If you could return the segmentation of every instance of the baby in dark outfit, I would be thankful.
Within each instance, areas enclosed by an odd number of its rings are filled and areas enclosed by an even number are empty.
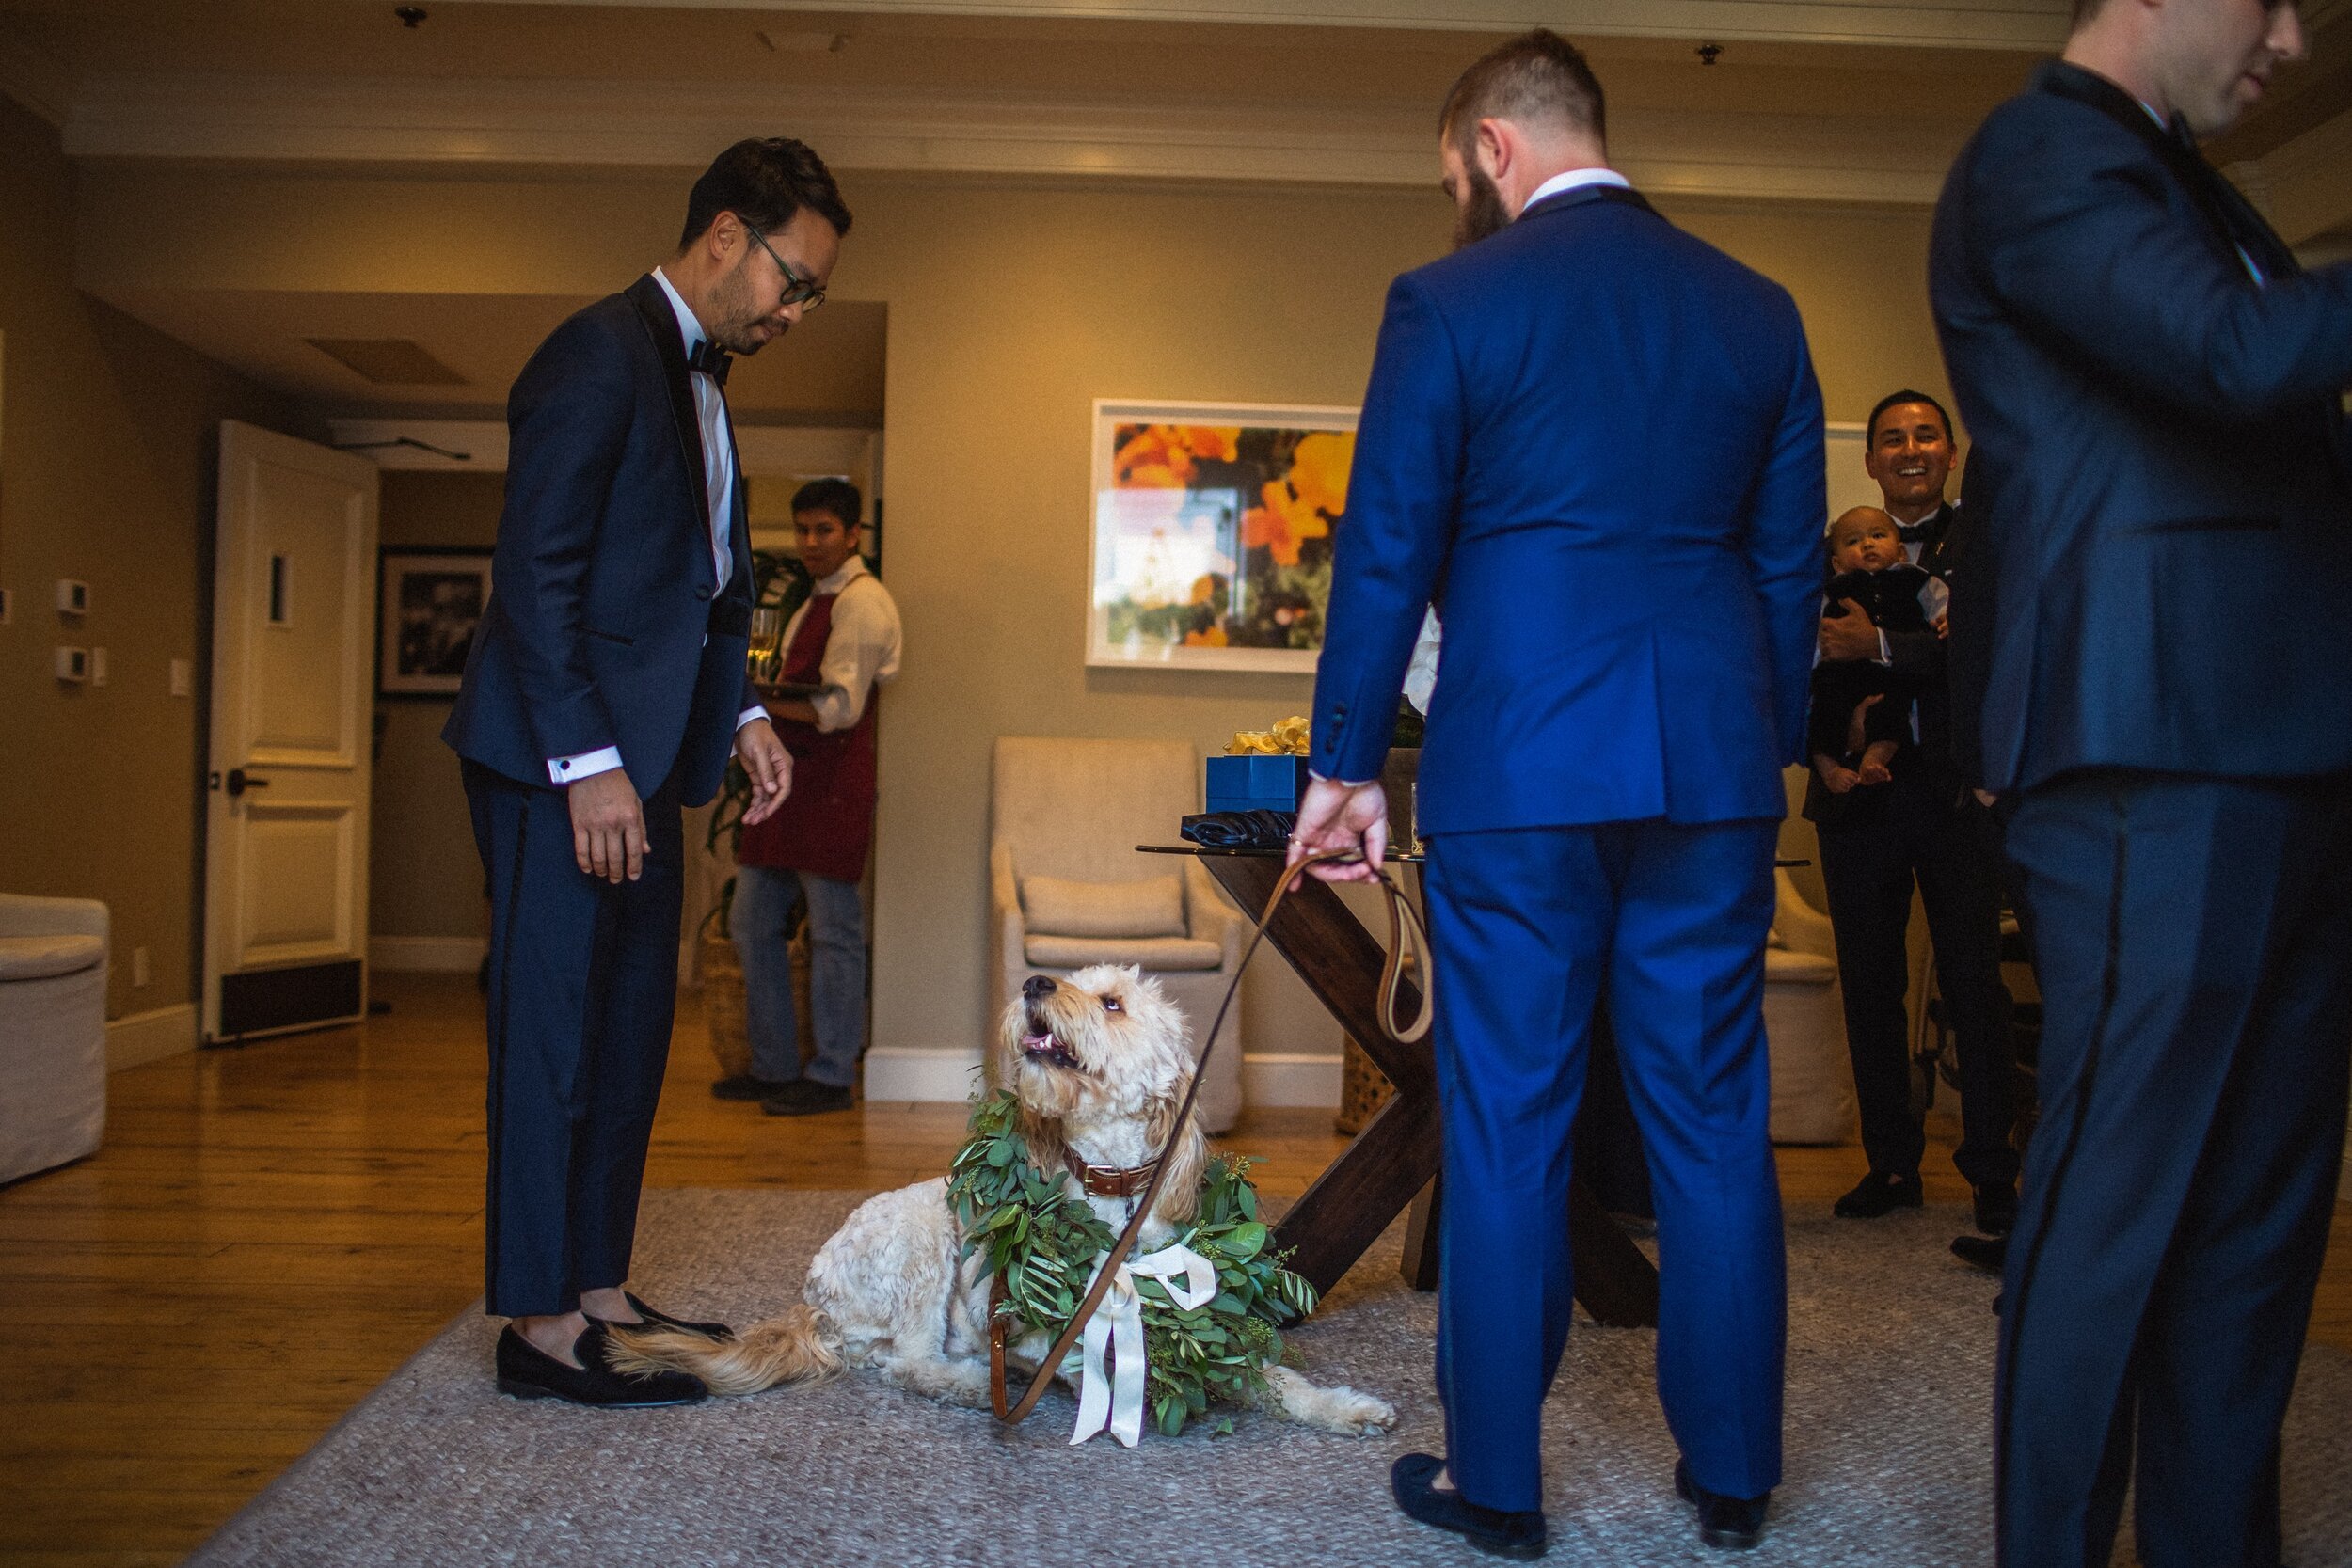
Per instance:
[[[1920,683],[1870,659],[1818,663],[1813,673],[1807,747],[1811,762],[1826,787],[1836,794],[1890,779],[1890,762],[1900,745],[1911,738],[1910,717]],[[1828,538],[1832,578],[1827,589],[1825,617],[1846,615],[1850,600],[1882,631],[1930,630],[1930,613],[1922,596],[1935,579],[1908,562],[1895,520],[1883,510],[1864,506],[1842,514],[1832,525]],[[1857,707],[1872,696],[1878,698],[1860,713],[1861,748],[1850,746]]]

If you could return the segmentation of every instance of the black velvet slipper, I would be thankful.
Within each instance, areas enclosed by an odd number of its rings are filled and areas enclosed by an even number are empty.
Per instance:
[[[1541,1511],[1506,1512],[1490,1509],[1467,1500],[1456,1492],[1438,1490],[1433,1483],[1446,1466],[1442,1458],[1413,1452],[1398,1458],[1391,1469],[1391,1490],[1399,1509],[1416,1521],[1462,1535],[1472,1546],[1493,1555],[1526,1560],[1543,1557],[1548,1547],[1546,1522]]]

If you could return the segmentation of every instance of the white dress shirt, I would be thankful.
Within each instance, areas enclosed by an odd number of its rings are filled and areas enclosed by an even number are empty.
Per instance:
[[[715,577],[713,597],[724,589],[732,577],[732,522],[738,476],[735,451],[729,432],[723,391],[714,378],[700,371],[689,371],[695,397],[708,504],[707,531],[711,541]],[[624,766],[617,746],[572,756],[548,759],[550,780],[559,786]],[[707,338],[700,322],[659,266],[651,274],[666,296],[676,317],[684,351],[690,357]],[[737,728],[754,719],[767,718],[764,708],[754,705],[739,714]]]
[[[1589,185],[1603,184],[1630,189],[1630,181],[1616,171],[1604,167],[1587,167],[1563,172],[1542,182],[1531,196],[1522,210],[1522,214],[1550,197]]]
[[[898,673],[903,635],[894,598],[854,553],[840,568],[815,583],[812,596],[834,595],[830,630],[818,674],[824,690],[808,700],[817,716],[817,729],[829,733],[853,728],[863,716],[873,687],[893,681]],[[805,601],[786,627],[781,645],[789,650],[810,610]],[[864,586],[848,591],[863,579]]]

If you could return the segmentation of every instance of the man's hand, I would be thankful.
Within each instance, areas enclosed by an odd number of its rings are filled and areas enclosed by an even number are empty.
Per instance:
[[[746,825],[755,825],[772,816],[788,795],[792,777],[792,758],[766,719],[755,719],[737,728],[734,748],[752,783],[752,798],[740,819]]]
[[[1387,846],[1388,823],[1386,795],[1376,780],[1351,787],[1332,780],[1313,780],[1301,801],[1294,833],[1289,844],[1286,864],[1295,866],[1310,854],[1328,849],[1359,849],[1363,858],[1356,863],[1333,863],[1315,866],[1310,874],[1325,881],[1376,881]]]
[[[1851,597],[1842,601],[1846,613],[1839,617],[1823,616],[1820,624],[1820,646],[1821,658],[1828,662],[1876,660],[1883,655],[1879,631],[1862,606]]]
[[[645,847],[645,834],[640,798],[623,768],[613,768],[570,784],[565,791],[574,835],[576,861],[583,872],[617,883],[641,878]]]

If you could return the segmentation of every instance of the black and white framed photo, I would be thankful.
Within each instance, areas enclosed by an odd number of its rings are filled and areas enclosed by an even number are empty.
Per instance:
[[[377,695],[386,698],[452,698],[457,693],[476,626],[486,608],[491,590],[491,552],[472,546],[385,546],[379,550],[379,604]]]

